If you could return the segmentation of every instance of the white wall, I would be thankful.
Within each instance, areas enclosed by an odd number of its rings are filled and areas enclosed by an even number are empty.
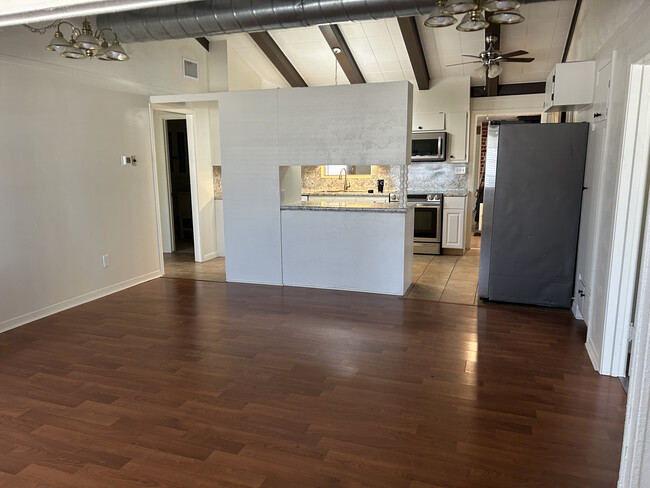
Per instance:
[[[598,151],[604,162],[600,178],[601,183],[599,193],[595,198],[599,202],[594,223],[594,254],[592,275],[591,308],[587,347],[598,371],[610,375],[611,364],[601,364],[600,357],[607,356],[611,358],[612,349],[617,346],[606,339],[613,334],[608,328],[615,324],[606,324],[608,308],[616,305],[608,302],[608,286],[610,270],[614,259],[611,253],[614,234],[614,205],[619,189],[619,176],[628,85],[631,65],[650,53],[650,30],[646,27],[650,21],[650,3],[637,1],[608,3],[603,2],[583,3],[578,21],[579,35],[574,38],[569,51],[568,61],[595,59],[597,66],[613,57],[609,110],[602,151]],[[593,106],[588,106],[575,115],[576,120],[592,121]],[[587,167],[597,165],[598,154],[592,151],[586,161]],[[603,27],[604,21],[610,14],[614,27]]]
[[[0,145],[2,152],[0,187],[0,300],[0,331],[16,326],[159,275],[158,244],[149,110],[147,93],[203,91],[208,84],[182,78],[182,56],[204,62],[203,48],[193,40],[142,44],[125,46],[132,59],[125,63],[108,63],[90,60],[67,60],[43,49],[51,34],[40,36],[18,26],[0,30]],[[137,156],[137,165],[122,167],[119,161],[121,154]],[[102,268],[103,254],[110,254],[110,267]]]

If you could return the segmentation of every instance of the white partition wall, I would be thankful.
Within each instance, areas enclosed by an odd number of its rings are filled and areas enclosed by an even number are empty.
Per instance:
[[[221,145],[225,244],[227,256],[226,263],[226,281],[282,285],[279,171],[277,159],[277,90],[263,90],[246,92],[232,92],[220,95],[219,106]]]

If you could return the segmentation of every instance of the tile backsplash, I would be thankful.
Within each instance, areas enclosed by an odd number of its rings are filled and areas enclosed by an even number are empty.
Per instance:
[[[371,175],[366,178],[349,177],[347,180],[350,185],[349,191],[366,192],[371,189],[377,192],[377,179],[384,179],[384,192],[399,192],[400,183],[400,166],[379,166],[373,165],[371,168]],[[329,177],[323,178],[321,175],[321,166],[303,166],[301,171],[302,177],[302,192],[332,191],[341,190],[343,186],[343,180],[339,180],[338,177]]]
[[[425,163],[413,163],[409,166],[408,175],[408,193],[422,193],[437,192],[451,194],[463,195],[467,193],[469,186],[468,174],[455,174],[455,167],[460,165],[443,162],[429,162]]]

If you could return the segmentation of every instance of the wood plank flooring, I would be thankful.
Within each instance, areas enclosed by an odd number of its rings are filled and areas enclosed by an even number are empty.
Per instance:
[[[511,306],[468,306],[356,293],[159,278],[0,335],[0,488],[144,488],[242,488],[343,487],[402,488],[616,487],[626,398],[618,380],[594,373],[584,348],[585,327],[566,312]]]

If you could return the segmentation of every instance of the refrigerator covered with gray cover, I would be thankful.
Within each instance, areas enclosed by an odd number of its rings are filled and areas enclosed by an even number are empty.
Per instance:
[[[490,300],[564,308],[570,308],[573,288],[588,131],[589,123],[535,124],[502,124],[489,126],[486,156],[483,220],[478,293],[479,297]]]

